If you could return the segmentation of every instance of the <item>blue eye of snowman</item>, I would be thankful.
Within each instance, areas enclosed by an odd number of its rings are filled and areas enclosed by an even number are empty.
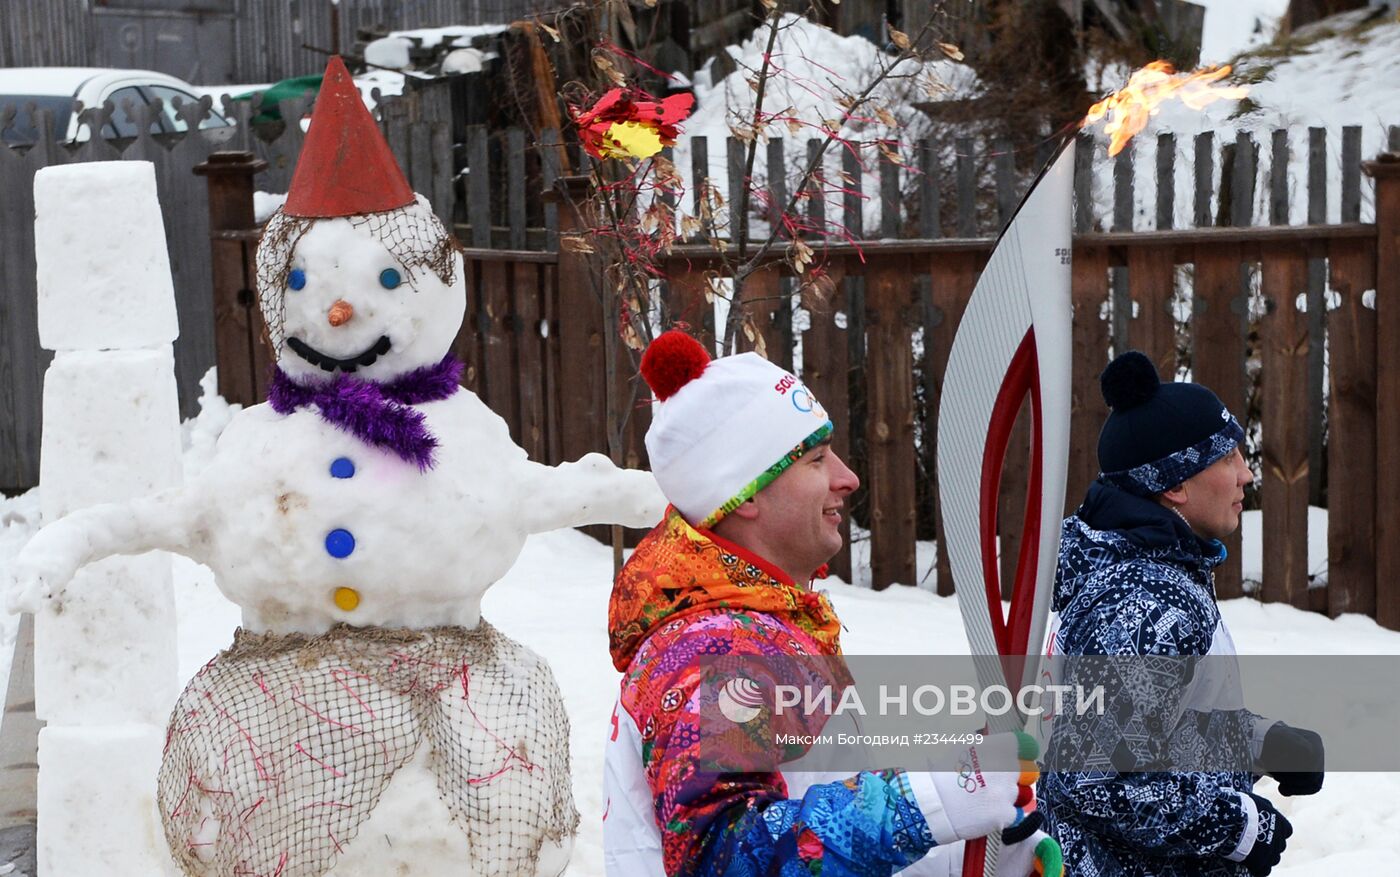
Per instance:
[[[402,281],[400,273],[395,269],[391,268],[387,268],[379,273],[379,281],[382,287],[386,289],[393,289],[399,286]]]
[[[287,280],[287,284],[293,291],[298,291],[304,288],[306,283],[306,279],[304,271],[298,267],[289,272]]]

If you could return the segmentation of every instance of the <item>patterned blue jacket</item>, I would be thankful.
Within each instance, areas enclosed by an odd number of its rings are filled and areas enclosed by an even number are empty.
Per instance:
[[[1243,709],[1198,711],[1200,704],[1182,703],[1181,693],[1189,687],[1192,661],[1170,660],[1151,666],[1152,695],[1134,700],[1131,719],[1124,712],[1118,746],[1102,769],[1045,773],[1037,790],[1049,831],[1063,845],[1067,877],[1234,877],[1248,873],[1235,861],[1254,806],[1239,793],[1251,791],[1255,777],[1248,771],[1172,772],[1151,769],[1171,755],[1161,740],[1172,737],[1171,751],[1179,745],[1229,747],[1215,763],[1248,764],[1267,723]],[[1222,543],[1199,539],[1176,513],[1101,481],[1092,485],[1081,508],[1064,522],[1053,606],[1060,618],[1053,647],[1061,655],[1233,655],[1234,649],[1214,599],[1213,570],[1225,557]],[[1056,718],[1047,756],[1052,762],[1073,746],[1091,743],[1070,719]]]

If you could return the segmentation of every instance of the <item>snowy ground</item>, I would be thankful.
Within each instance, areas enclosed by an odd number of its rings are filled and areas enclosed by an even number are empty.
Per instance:
[[[517,565],[486,596],[482,613],[506,633],[544,654],[555,670],[571,720],[575,798],[584,819],[568,875],[575,877],[602,877],[601,834],[601,764],[605,735],[619,680],[607,654],[606,609],[612,571],[610,550],[578,532],[566,530],[531,537]],[[1332,774],[1318,797],[1291,800],[1270,794],[1296,827],[1281,877],[1297,877],[1344,869],[1361,874],[1391,873],[1400,855],[1400,816],[1389,803],[1400,799],[1400,774]],[[845,625],[843,644],[851,654],[949,654],[967,651],[956,600],[931,594],[934,581],[929,573],[918,588],[895,587],[881,594],[833,580],[827,585]],[[1242,654],[1400,654],[1400,633],[1383,630],[1367,617],[1347,616],[1334,620],[1281,605],[1264,605],[1243,598],[1221,606]],[[217,591],[210,570],[179,557],[174,558],[179,625],[180,674],[186,679],[230,640],[240,612]],[[0,573],[34,529],[38,516],[38,490],[0,501]],[[205,395],[202,417],[185,424],[185,472],[197,472],[208,458],[215,438],[230,416],[230,408],[217,396]],[[1245,516],[1245,572],[1260,569],[1258,513]],[[0,615],[0,681],[7,677],[17,618]],[[1310,540],[1313,565],[1325,561],[1325,513],[1314,509]],[[931,545],[920,545],[921,570],[930,562]],[[1268,779],[1260,787],[1268,795],[1274,788]]]
[[[1201,53],[1201,61],[1206,64],[1227,62],[1241,52],[1254,47],[1272,38],[1277,29],[1280,18],[1287,9],[1288,0],[1194,0],[1198,4],[1206,7]]]

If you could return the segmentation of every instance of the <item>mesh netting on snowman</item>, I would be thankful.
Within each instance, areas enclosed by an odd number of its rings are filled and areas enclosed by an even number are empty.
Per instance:
[[[159,806],[170,850],[186,875],[321,877],[354,839],[395,774],[423,746],[442,801],[473,850],[472,873],[506,876],[534,875],[542,844],[572,835],[578,823],[570,788],[567,716],[550,668],[540,657],[483,622],[476,629],[378,630],[339,626],[323,636],[236,634],[233,646],[212,660],[186,687],[171,716],[158,783]]]
[[[404,279],[415,291],[414,270],[427,268],[445,284],[451,285],[456,279],[456,254],[461,248],[420,195],[416,202],[394,210],[344,217],[353,227],[365,229],[384,246],[404,270]],[[266,223],[256,253],[256,280],[261,309],[275,353],[279,355],[284,341],[285,303],[288,275],[295,246],[318,219],[286,215],[280,207]]]

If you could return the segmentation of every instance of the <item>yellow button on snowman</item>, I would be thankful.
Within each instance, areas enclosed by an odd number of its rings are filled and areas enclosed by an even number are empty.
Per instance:
[[[458,246],[422,197],[413,194],[338,57],[329,63],[286,204],[268,221],[257,254],[259,299],[278,358],[266,403],[240,411],[225,430],[210,464],[190,485],[130,503],[95,507],[40,530],[16,561],[20,604],[34,610],[62,589],[80,566],[112,554],[164,549],[210,566],[222,592],[241,607],[244,622],[233,643],[191,680],[172,713],[158,785],[160,811],[172,854],[186,875],[274,874],[555,875],[567,864],[578,819],[570,791],[567,717],[550,669],[538,655],[494,630],[479,614],[483,592],[512,566],[530,533],[594,523],[652,526],[665,505],[650,473],[620,471],[598,453],[555,468],[534,463],[511,441],[506,423],[459,383],[461,365],[449,354],[465,310],[465,279]]]

